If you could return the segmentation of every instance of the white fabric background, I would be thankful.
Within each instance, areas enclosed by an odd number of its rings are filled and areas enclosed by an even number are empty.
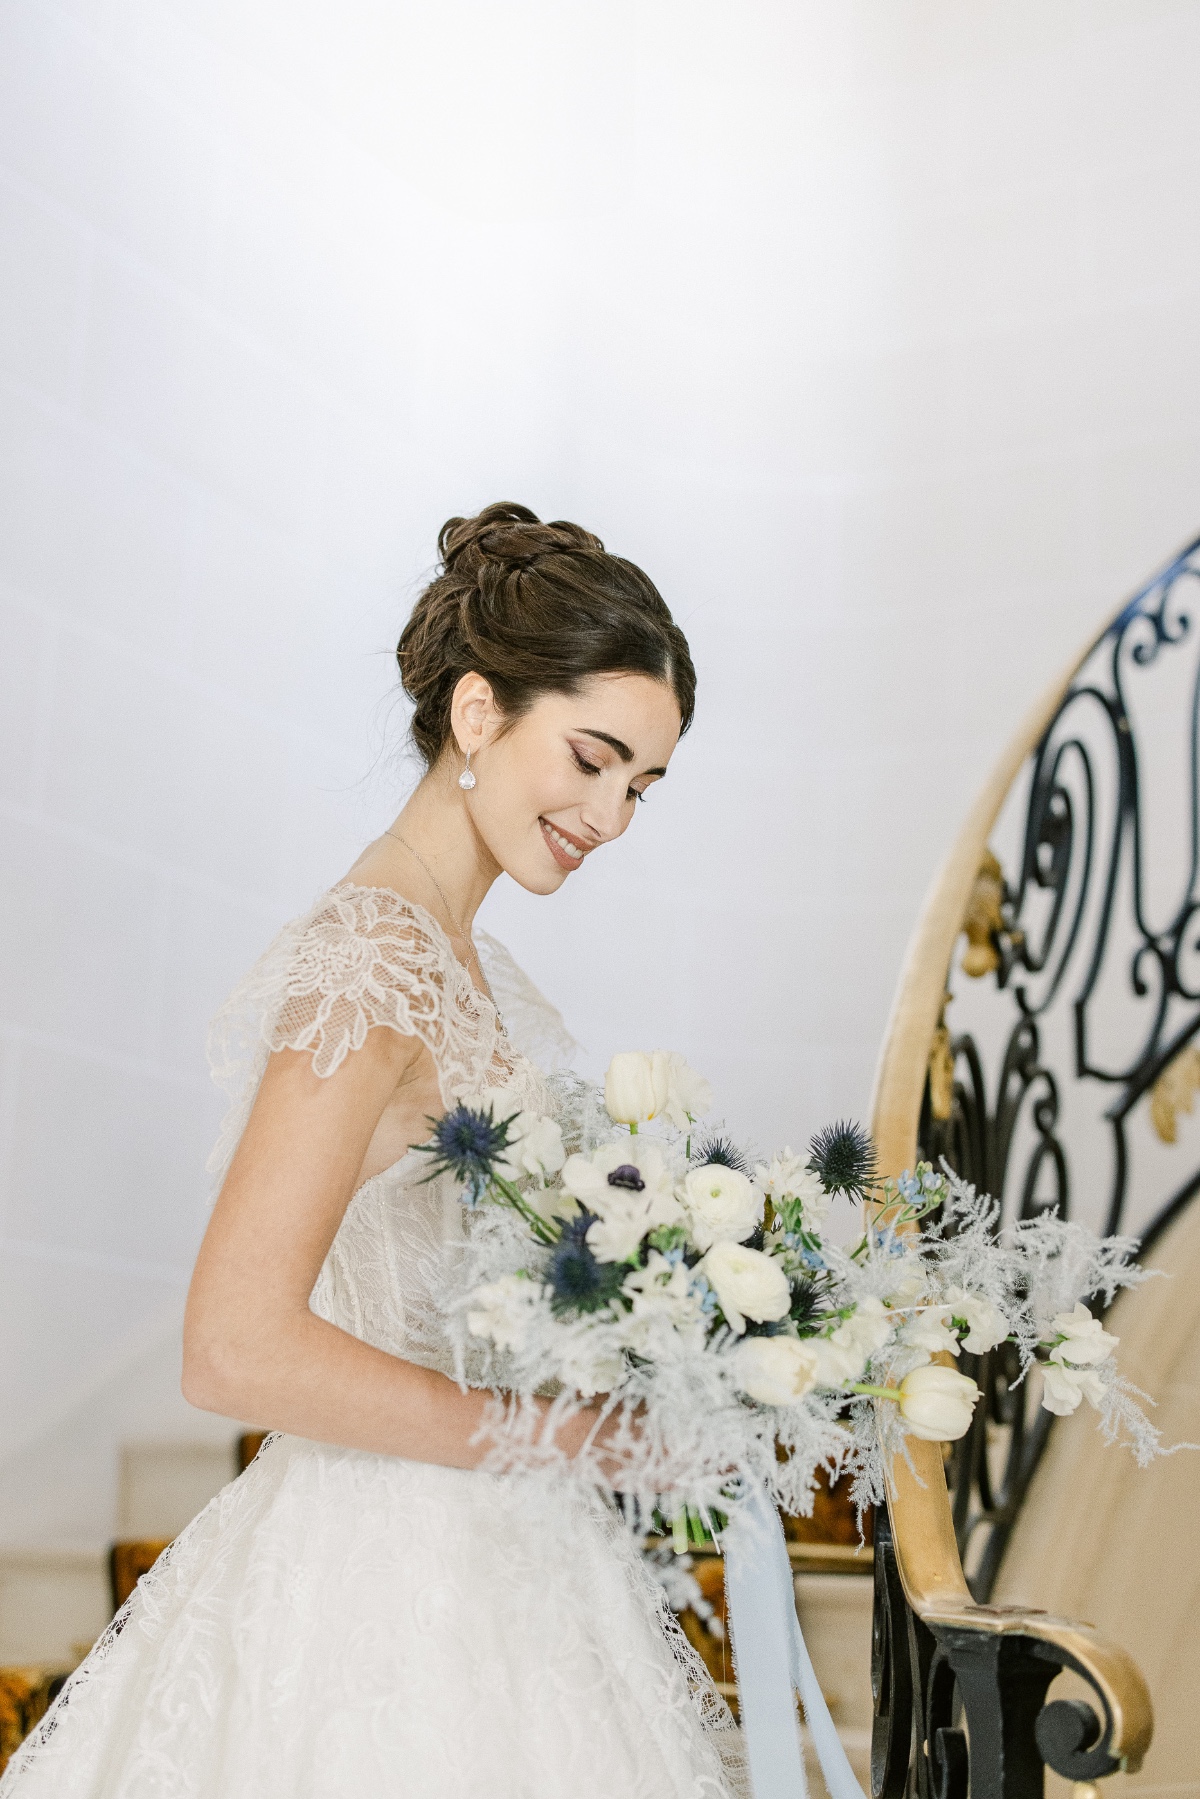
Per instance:
[[[218,1113],[200,1059],[205,1019],[277,925],[337,876],[392,811],[405,779],[388,654],[446,515],[506,496],[584,522],[649,570],[690,632],[702,680],[698,724],[630,833],[549,904],[498,891],[483,917],[562,1006],[594,1070],[619,1046],[678,1046],[711,1076],[738,1133],[795,1143],[835,1111],[862,1112],[903,942],[939,853],[1025,700],[1125,592],[1200,525],[1198,160],[1193,93],[1200,11],[1168,0],[437,0],[4,0],[0,7],[0,1274],[0,1540],[102,1539],[111,1527],[113,1442],[123,1434],[218,1432],[175,1397],[178,1308],[205,1207],[202,1159]]]

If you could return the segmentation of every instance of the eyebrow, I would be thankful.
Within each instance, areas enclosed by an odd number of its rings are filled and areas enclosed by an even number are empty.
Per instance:
[[[604,731],[585,727],[580,729],[583,734],[594,738],[604,743],[615,751],[624,763],[634,762],[634,752],[621,740]],[[642,772],[657,776],[665,776],[667,771],[665,767],[655,767]]]

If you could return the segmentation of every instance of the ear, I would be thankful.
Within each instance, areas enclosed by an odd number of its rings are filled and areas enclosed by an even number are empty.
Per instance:
[[[502,720],[490,683],[478,673],[471,672],[459,678],[452,697],[450,716],[451,730],[461,752],[477,751],[495,734]]]

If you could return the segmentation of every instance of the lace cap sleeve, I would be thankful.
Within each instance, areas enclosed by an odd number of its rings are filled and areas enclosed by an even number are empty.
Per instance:
[[[308,914],[288,925],[219,1012],[210,1033],[209,1056],[213,1077],[235,1100],[209,1167],[223,1174],[242,1130],[270,1052],[287,1048],[311,1053],[315,1074],[330,1077],[377,1025],[417,1038],[431,1051],[444,1104],[481,1089],[496,1056],[502,1033],[495,1010],[477,988],[428,913],[389,890],[344,884],[328,893]]]

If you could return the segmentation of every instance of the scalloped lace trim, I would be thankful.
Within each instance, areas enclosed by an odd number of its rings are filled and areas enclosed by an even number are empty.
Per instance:
[[[476,987],[431,913],[391,890],[343,882],[325,894],[307,914],[288,924],[215,1016],[208,1040],[212,1077],[233,1099],[208,1165],[219,1186],[247,1121],[269,1054],[285,1048],[311,1052],[316,1074],[331,1077],[352,1050],[362,1047],[370,1029],[381,1025],[418,1038],[432,1055],[444,1104],[512,1078],[517,1056],[491,1000]],[[498,945],[488,939],[489,958],[505,980],[513,970],[525,1008],[535,990]],[[552,1033],[566,1034],[560,1017],[543,1001]]]

